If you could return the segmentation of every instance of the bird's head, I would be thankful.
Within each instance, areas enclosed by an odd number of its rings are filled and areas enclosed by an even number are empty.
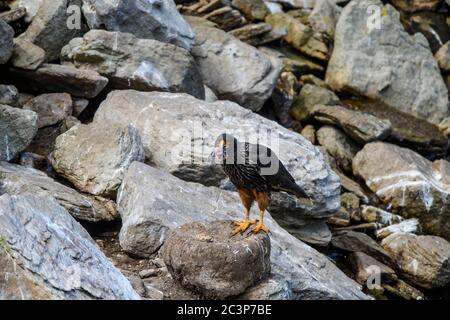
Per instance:
[[[229,134],[223,133],[218,136],[216,140],[214,150],[212,154],[211,155],[214,159],[216,163],[220,163],[220,164],[224,163],[227,158],[227,155],[232,155],[234,150],[237,145],[238,142],[236,138]],[[227,150],[229,151],[227,154]]]

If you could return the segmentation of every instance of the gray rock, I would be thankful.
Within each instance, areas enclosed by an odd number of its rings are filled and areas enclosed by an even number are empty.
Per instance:
[[[269,2],[268,1],[282,4],[284,7],[289,8],[298,8],[311,9],[314,7],[316,0],[265,0],[265,2]]]
[[[317,105],[312,108],[312,114],[316,120],[326,124],[336,125],[343,129],[346,134],[359,143],[364,144],[376,140],[382,140],[388,137],[391,131],[391,123],[387,120],[378,118],[370,114],[354,110],[351,110],[341,106],[335,106]]]
[[[92,30],[80,38],[74,39],[62,49],[61,57],[64,61],[73,63],[76,68],[87,70],[93,70],[108,78],[110,86],[117,89],[134,89],[144,91],[150,91],[157,90],[162,91],[185,92],[199,98],[204,98],[204,89],[200,74],[192,57],[187,50],[170,44],[148,39],[139,39],[129,33],[111,32],[100,30]]]
[[[112,2],[107,0],[83,0],[82,10],[90,29],[100,29],[103,27],[110,31],[116,31],[130,33],[141,39],[154,39],[159,41],[173,44],[186,49],[190,50],[194,42],[194,34],[188,24],[178,12],[173,0],[160,1],[120,0]]]
[[[14,67],[29,70],[35,70],[44,63],[46,54],[44,50],[38,46],[29,41],[20,38],[14,39],[14,52],[12,57],[11,62]]]
[[[336,4],[336,0],[316,0],[315,3],[314,8],[309,16],[309,20],[310,24],[315,32],[318,32],[325,36],[329,39],[334,39],[334,35],[336,26],[340,13],[340,8]]]
[[[417,217],[425,232],[450,239],[450,205],[448,200],[450,175],[450,163],[444,160],[430,161],[411,150],[386,143],[374,142],[366,145],[356,156],[353,162],[353,171],[355,175],[364,179],[367,186],[385,203],[390,205],[392,211],[408,218]]]
[[[130,166],[118,195],[118,203],[123,222],[123,226],[119,237],[122,248],[139,256],[148,256],[153,252],[157,251],[164,242],[171,230],[183,224],[195,221],[209,221],[243,219],[243,211],[237,194],[212,187],[206,187],[196,183],[184,182],[171,175],[141,163],[135,162]],[[271,265],[272,275],[285,280],[292,291],[292,299],[367,299],[354,282],[348,278],[324,256],[287,233],[271,218],[270,214],[266,214],[265,223],[271,231]],[[251,215],[257,215],[256,210]]]
[[[171,275],[184,287],[197,293],[205,298],[222,299],[242,294],[248,288],[267,277],[270,272],[270,239],[268,234],[262,233],[254,235],[237,235],[230,238],[230,226],[233,221],[223,220],[224,221],[200,222],[193,222],[182,225],[172,230],[165,243],[163,249],[164,261]]]
[[[16,107],[18,104],[19,97],[19,93],[16,87],[11,85],[6,85],[0,84],[0,104],[12,106]]]
[[[0,13],[0,19],[9,24],[17,21],[26,16],[26,9],[22,7],[20,8],[13,9],[5,12]]]
[[[98,197],[93,197],[81,194],[70,188],[55,181],[42,172],[37,170],[3,162],[0,162],[0,194],[7,193],[13,195],[31,194],[48,197],[53,197],[56,201],[73,215],[76,219],[95,222],[100,221],[110,221],[115,220],[118,216],[114,202]]]
[[[418,219],[414,218],[410,219],[408,219],[401,222],[397,224],[395,224],[376,230],[375,234],[378,239],[382,239],[387,237],[391,235],[391,234],[402,233],[409,233],[416,234],[420,232],[420,225]]]
[[[73,110],[72,115],[75,117],[79,117],[88,106],[89,104],[89,100],[80,98],[76,99],[73,99]]]
[[[342,12],[337,25],[334,50],[327,69],[326,82],[336,91],[348,91],[374,99],[378,99],[390,106],[437,124],[448,115],[448,92],[430,48],[424,36],[418,32],[412,36],[405,31],[399,20],[399,13],[390,5],[383,6],[381,0],[353,0]],[[368,8],[372,5],[379,6],[384,13],[381,18],[381,28],[368,28],[369,17]],[[388,29],[389,37],[385,36]]]
[[[354,157],[359,150],[359,147],[352,141],[340,130],[334,127],[330,126],[323,126],[316,132],[317,139],[320,145],[324,147],[329,154],[334,158],[338,166],[342,169],[347,172],[352,172],[352,162]]]
[[[56,139],[55,148],[52,154],[52,164],[57,173],[69,181],[79,190],[95,195],[107,197],[114,197],[122,181],[124,175],[130,164],[134,161],[142,161],[145,159],[144,152],[140,137],[136,128],[131,126],[124,128],[116,127],[108,125],[91,124],[89,125],[78,125],[60,136]]]
[[[38,116],[35,112],[28,110],[24,110],[0,104],[0,161],[9,161],[13,159],[31,143],[38,130]]]
[[[309,219],[311,220],[298,221],[298,219],[287,219],[280,221],[280,226],[298,239],[308,244],[316,246],[326,247],[330,243],[332,236],[331,232],[326,222],[326,219],[315,220]]]
[[[37,13],[40,7],[45,0],[14,0],[16,1],[12,1],[9,5],[12,9],[25,8],[26,10],[25,22],[27,23],[31,23],[31,22]]]
[[[207,102],[212,102],[210,103],[217,101],[218,99],[216,95],[209,87],[205,86],[204,85],[205,91],[205,99],[203,99]]]
[[[313,203],[304,203],[284,193],[273,193],[270,210],[278,218],[288,217],[301,219],[302,217],[317,218],[330,217],[339,207],[339,181],[326,162],[321,152],[300,135],[286,129],[272,121],[266,119],[229,101],[220,101],[209,103],[196,99],[190,95],[158,92],[141,92],[129,90],[112,92],[101,105],[94,118],[95,123],[119,124],[125,126],[131,123],[139,130],[149,163],[160,169],[167,171],[185,180],[218,186],[224,181],[225,175],[221,167],[210,162],[209,157],[213,150],[216,136],[227,131],[241,141],[256,139],[255,128],[259,129],[259,138],[261,143],[272,148],[301,187],[312,197]],[[267,134],[273,135],[271,143],[267,138]]]
[[[34,95],[26,93],[20,92],[18,95],[18,100],[16,106],[17,108],[21,108],[28,102],[35,97]]]
[[[411,234],[397,233],[389,236],[382,241],[382,247],[386,250],[393,256],[402,276],[411,283],[426,288],[444,287],[450,283],[450,243],[440,237],[432,236],[418,236]]]
[[[371,284],[376,278],[380,279],[382,283],[389,283],[396,282],[398,279],[396,274],[394,270],[380,262],[368,255],[362,252],[354,252],[349,255],[349,261],[355,275],[355,280],[362,285],[370,283]]]
[[[80,70],[71,66],[66,66],[54,64],[44,64],[34,71],[30,71],[18,69],[10,69],[11,78],[20,83],[22,87],[26,88],[28,92],[66,92],[76,97],[85,98],[94,98],[105,88],[108,83],[108,79],[99,75],[97,72],[90,70]]]
[[[442,70],[446,72],[450,72],[450,41],[449,41],[443,45],[438,51],[435,55],[435,57],[437,61],[439,66]]]
[[[36,97],[32,99],[23,106],[23,110],[29,110],[33,111],[37,113],[39,117],[38,124],[39,128],[50,126],[56,124],[70,116],[72,113],[73,103],[70,95],[66,93],[54,93],[52,94],[44,94]]]
[[[6,64],[9,60],[11,57],[13,53],[14,44],[13,42],[14,32],[13,28],[8,25],[7,23],[0,19],[0,64]]]
[[[212,89],[221,100],[230,100],[236,102],[246,108],[256,111],[260,110],[263,106],[265,102],[271,95],[281,71],[282,65],[278,58],[270,57],[253,47],[218,29],[201,26],[194,26],[194,30],[196,34],[196,43],[192,50],[192,53],[196,59],[205,84]]]
[[[0,299],[80,299],[140,299],[137,294],[123,275],[112,265],[83,228],[53,198],[30,195],[12,196],[5,194],[0,197],[0,264],[4,276],[0,282]]]
[[[45,50],[46,56],[46,62],[52,61],[58,59],[62,48],[65,45],[72,39],[82,34],[84,29],[82,25],[79,26],[69,27],[69,22],[73,13],[68,8],[72,6],[81,7],[81,0],[43,0],[39,7],[35,17],[25,32],[19,36],[19,38],[33,43],[39,47]]]
[[[280,278],[274,277],[269,277],[268,279],[263,281],[259,284],[251,288],[247,289],[245,293],[236,298],[239,300],[288,300],[292,299],[293,294],[291,289],[286,281]]]
[[[22,152],[20,155],[19,164],[22,166],[29,168],[33,168],[39,170],[44,171],[48,170],[48,166],[49,166],[48,162],[46,158],[40,155],[29,152]]]

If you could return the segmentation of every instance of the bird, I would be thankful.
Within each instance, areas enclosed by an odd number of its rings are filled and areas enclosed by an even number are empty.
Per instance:
[[[264,224],[264,214],[270,203],[270,196],[272,191],[283,191],[300,198],[309,198],[306,192],[296,183],[294,179],[274,152],[269,148],[260,144],[253,144],[246,142],[240,142],[233,136],[226,133],[222,133],[217,137],[212,154],[214,160],[221,165],[223,170],[233,184],[237,188],[239,196],[245,210],[245,217],[244,221],[235,221],[236,228],[231,232],[233,236],[239,233],[243,233],[252,225],[257,224],[252,232],[256,233],[263,231],[269,234],[269,230]],[[255,200],[259,208],[259,218],[258,223],[254,220],[250,220],[250,210]]]

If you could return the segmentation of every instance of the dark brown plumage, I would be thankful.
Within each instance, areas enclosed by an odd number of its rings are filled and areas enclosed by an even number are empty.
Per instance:
[[[215,159],[220,162],[224,171],[238,190],[240,197],[245,209],[245,218],[244,222],[235,222],[239,226],[234,230],[233,234],[245,231],[252,224],[257,222],[249,220],[250,209],[254,201],[257,201],[260,211],[260,217],[259,222],[255,229],[255,233],[261,230],[268,232],[268,229],[264,226],[263,221],[264,213],[270,202],[270,195],[271,191],[283,191],[298,197],[308,197],[304,191],[296,183],[294,179],[271,149],[258,144],[242,143],[232,136],[227,134],[221,134],[217,139],[215,145]]]

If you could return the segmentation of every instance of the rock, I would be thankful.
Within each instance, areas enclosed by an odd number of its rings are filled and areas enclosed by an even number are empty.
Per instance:
[[[387,120],[378,118],[370,114],[345,108],[346,107],[338,106],[317,105],[312,108],[311,113],[315,119],[323,123],[339,126],[346,134],[359,143],[364,144],[376,140],[382,140],[388,137],[391,131],[391,123]]]
[[[143,91],[150,91],[157,90],[162,91],[185,92],[200,98],[204,98],[204,89],[200,74],[196,67],[195,62],[187,50],[170,44],[148,39],[139,39],[129,33],[111,32],[100,30],[91,30],[82,37],[74,39],[62,49],[61,58],[74,64],[78,69],[93,70],[108,78],[110,86],[117,89],[126,89],[130,88]]]
[[[340,92],[347,91],[373,99],[379,100],[392,107],[436,124],[448,115],[448,93],[436,62],[424,37],[420,32],[411,37],[404,29],[399,20],[399,13],[390,5],[383,6],[382,2],[378,0],[366,0],[358,1],[354,0],[344,8],[337,24],[335,39],[335,46],[327,69],[326,80],[333,90]],[[381,28],[368,28],[368,8],[373,5],[382,9]],[[389,30],[390,36],[386,38],[386,30]],[[367,78],[368,73],[373,76]]]
[[[205,97],[204,101],[208,102],[212,102],[210,103],[217,101],[218,99],[216,95],[209,87],[205,86],[204,85],[205,91]]]
[[[9,24],[17,21],[24,17],[26,14],[26,8],[22,7],[20,8],[14,9],[4,12],[0,13],[0,19]]]
[[[91,194],[106,197],[114,197],[122,181],[124,175],[130,164],[134,161],[144,161],[144,152],[141,140],[138,131],[132,125],[125,128],[116,127],[108,125],[89,125],[77,125],[57,138],[54,150],[51,157],[53,167],[59,175],[71,182],[77,189]]]
[[[12,106],[16,107],[18,104],[19,97],[19,93],[16,87],[11,85],[6,85],[0,84],[0,104]]]
[[[311,9],[313,8],[316,1],[317,0],[271,0],[269,1],[272,2],[279,3],[283,5],[283,7],[290,8],[298,8]],[[264,0],[266,2],[270,0],[268,0]]]
[[[194,42],[194,33],[186,22],[178,12],[173,0],[161,1],[157,1],[121,0],[112,2],[107,0],[83,0],[82,10],[90,29],[98,29],[105,28],[110,31],[117,31],[132,34],[138,38],[145,39],[152,39],[171,44],[190,50]]]
[[[258,23],[256,24],[249,24],[231,31],[229,33],[240,40],[249,44],[255,46],[261,45],[275,40],[281,38],[276,35],[269,34],[272,29],[271,25],[266,23]]]
[[[383,288],[387,291],[393,294],[406,300],[424,300],[425,297],[424,294],[415,288],[411,286],[405,282],[399,279],[396,283],[392,284],[383,284]]]
[[[441,0],[393,0],[392,2],[395,7],[404,12],[414,12],[418,11],[427,10],[433,11],[436,10],[441,3]]]
[[[394,264],[392,259],[388,252],[375,241],[367,235],[365,233],[353,231],[344,231],[337,234],[332,238],[331,242],[334,247],[347,251],[352,252],[362,252],[389,266],[393,266]]]
[[[341,205],[345,208],[351,212],[352,211],[358,210],[360,204],[360,200],[357,195],[351,192],[346,192],[341,195]]]
[[[55,93],[51,94],[44,94],[36,97],[32,99],[23,106],[23,109],[33,111],[37,113],[39,117],[38,124],[39,128],[41,128],[53,125],[63,120],[72,114],[73,103],[70,95],[66,93]]]
[[[9,3],[9,5],[14,11],[14,9],[25,8],[26,12],[25,21],[27,23],[31,23],[31,22],[37,13],[40,7],[45,0],[16,0]]]
[[[290,114],[297,120],[302,121],[310,118],[313,108],[317,105],[335,105],[340,103],[339,98],[331,91],[327,89],[317,86],[309,84],[305,84],[301,90],[300,93],[294,100],[290,110]]]
[[[288,300],[292,299],[292,291],[285,280],[278,278],[270,277],[259,284],[246,290],[246,292],[238,297],[236,298],[239,300]]]
[[[349,255],[349,261],[354,273],[355,273],[355,278],[357,282],[363,285],[368,284],[366,285],[372,284],[378,279],[382,282],[377,285],[381,285],[383,283],[389,283],[396,282],[398,279],[393,269],[379,262],[370,256],[362,252],[354,252]]]
[[[44,63],[45,59],[45,51],[41,48],[29,41],[18,38],[14,40],[14,52],[11,61],[12,65],[17,68],[29,70],[36,70],[40,65]]]
[[[45,171],[49,169],[49,165],[46,158],[40,155],[28,152],[22,152],[20,155],[19,164],[22,166],[29,168],[33,168],[38,170]]]
[[[302,75],[299,80],[300,84],[304,86],[305,84],[309,84],[317,86],[325,89],[329,89],[329,88],[325,81],[311,74],[307,75]]]
[[[204,16],[204,18],[216,24],[221,29],[227,31],[243,26],[247,22],[245,18],[244,18],[239,11],[227,6],[224,7],[220,8],[213,11]],[[194,31],[197,37],[197,31]]]
[[[80,98],[94,98],[105,88],[108,82],[107,78],[100,76],[97,72],[89,70],[80,70],[73,67],[54,64],[44,64],[34,71],[29,71],[17,69],[10,70],[11,77],[29,92],[65,92]]]
[[[323,146],[330,155],[335,159],[338,166],[347,172],[352,172],[352,160],[360,148],[352,141],[340,130],[331,126],[323,126],[318,130],[316,135],[318,140],[319,144]]]
[[[394,224],[378,230],[374,233],[378,239],[382,239],[392,234],[399,233],[411,233],[416,234],[420,232],[420,227],[419,222],[417,219],[413,218],[412,219],[408,219],[401,222],[397,224]]]
[[[278,12],[283,12],[283,8],[282,5],[276,2],[271,2],[264,0],[264,1],[269,13],[267,14],[280,13]]]
[[[62,125],[62,130],[65,132],[71,129],[71,128],[81,124],[81,121],[76,118],[77,117],[70,116],[63,120]]]
[[[2,137],[0,140],[0,161],[9,161],[13,159],[31,143],[37,132],[38,126],[38,115],[32,111],[15,108],[5,105],[0,104],[0,136]]]
[[[315,128],[311,125],[307,125],[302,129],[301,134],[303,136],[314,145],[315,143],[316,145],[316,132]]]
[[[343,173],[336,170],[336,174],[339,176],[342,188],[356,195],[363,201],[366,203],[370,202],[369,201],[369,196],[366,191],[362,188],[360,184],[351,179]]]
[[[7,23],[2,20],[0,20],[0,64],[6,64],[12,56],[13,52],[14,42],[13,44],[14,30]]]
[[[243,219],[243,211],[237,194],[212,187],[206,187],[196,183],[185,182],[171,175],[141,163],[135,162],[130,167],[119,191],[117,200],[123,223],[119,239],[123,249],[136,255],[145,257],[158,250],[164,242],[171,230],[181,225],[195,221],[210,221]],[[331,298],[366,299],[353,281],[349,279],[324,256],[287,233],[266,212],[265,223],[271,230],[271,270],[272,276],[284,279],[292,292],[292,299],[322,299]],[[251,215],[257,215],[256,210]]]
[[[268,9],[265,4],[263,0],[232,0],[232,3],[231,1],[232,6],[238,9],[244,14],[247,19],[252,20],[264,20],[265,16],[269,13]]]
[[[20,92],[18,95],[18,100],[16,106],[18,108],[23,108],[24,105],[28,102],[35,97],[34,95],[26,93]]]
[[[335,0],[316,0],[315,3],[314,8],[309,16],[309,21],[314,31],[326,36],[329,39],[334,39],[334,35],[337,22],[341,11],[337,5]]]
[[[313,199],[313,205],[303,202],[283,193],[272,193],[271,213],[281,220],[293,218],[302,221],[301,217],[314,218],[327,218],[339,208],[339,193],[340,185],[337,177],[325,161],[321,152],[300,135],[282,127],[274,122],[266,119],[229,101],[218,101],[214,103],[207,103],[186,94],[128,91],[115,91],[109,94],[96,113],[93,123],[101,123],[126,126],[131,123],[139,130],[147,157],[155,167],[171,173],[184,180],[197,182],[207,185],[219,186],[223,184],[225,176],[220,166],[212,164],[208,159],[213,149],[216,137],[223,132],[229,132],[242,141],[247,137],[256,140],[255,128],[259,128],[261,144],[271,147],[298,183]],[[277,133],[272,139],[277,141],[277,145],[270,143],[266,136],[268,132]]]
[[[73,110],[72,114],[73,116],[78,118],[88,106],[89,104],[89,100],[85,99],[81,99],[79,98],[77,99],[73,99]]]
[[[0,284],[0,299],[55,299],[62,300],[75,299],[79,300],[92,299],[140,299],[137,294],[123,275],[112,265],[83,228],[51,197],[28,195],[12,196],[5,194],[0,197],[0,265],[4,275]]]
[[[289,113],[289,109],[295,96],[298,94],[299,88],[299,84],[296,76],[294,73],[287,71],[283,71],[280,76],[271,97],[271,109],[278,123],[287,128],[291,129],[295,131],[300,131],[302,127],[300,123],[292,118]]]
[[[443,45],[435,55],[436,60],[437,60],[439,66],[442,70],[446,72],[450,72],[450,41],[449,41]]]
[[[157,276],[158,272],[158,270],[156,269],[147,269],[139,272],[139,276],[144,279],[152,277]]]
[[[46,62],[53,61],[58,59],[62,48],[65,45],[72,39],[83,34],[83,26],[80,24],[69,25],[73,19],[71,10],[67,9],[72,6],[81,6],[81,0],[43,0],[39,7],[35,17],[27,29],[25,33],[21,34],[19,38],[33,43],[39,47],[45,50],[46,56],[45,58]]]
[[[99,197],[92,197],[81,194],[74,190],[55,181],[42,172],[37,170],[3,162],[0,162],[0,194],[7,193],[13,195],[21,195],[25,193],[30,194],[48,197],[53,197],[56,201],[73,215],[76,219],[95,222],[100,221],[111,221],[117,218],[116,208],[114,203]]]
[[[450,239],[450,207],[446,198],[450,192],[449,185],[450,164],[446,160],[429,161],[411,150],[386,143],[374,142],[366,145],[356,156],[353,162],[353,171],[355,175],[362,178],[370,189],[385,203],[390,205],[392,211],[406,218],[418,218],[425,232]]]
[[[373,206],[367,205],[362,205],[361,208],[361,215],[363,219],[367,222],[376,222],[381,224],[384,226],[388,226],[397,224],[405,220],[401,216],[393,214],[389,212]]]
[[[325,247],[330,243],[332,236],[331,232],[328,227],[326,223],[328,219],[318,220],[314,220],[296,221],[292,219],[291,221],[280,221],[280,226],[298,239],[308,244],[316,246]]]
[[[39,129],[31,144],[27,147],[25,151],[35,153],[45,157],[47,157],[53,152],[56,138],[67,130],[65,123],[62,121],[55,125],[46,127]]]
[[[206,298],[222,299],[238,295],[268,276],[270,272],[270,237],[264,233],[248,236],[238,235],[230,238],[230,229],[231,221],[225,220],[223,221],[201,222],[188,223],[173,229],[165,242],[163,250],[164,261],[170,273],[182,286],[195,292]]]
[[[442,287],[448,285],[450,281],[450,243],[440,237],[432,236],[418,236],[411,234],[397,233],[389,236],[382,241],[382,247],[386,250],[393,256],[401,275],[410,283],[426,288],[431,288]]]
[[[194,26],[194,30],[196,34],[196,44],[193,49],[192,53],[196,59],[205,84],[212,89],[221,100],[230,100],[254,111],[259,111],[263,106],[265,102],[271,95],[282,68],[281,63],[278,59],[270,57],[253,47],[242,42],[230,35],[218,29],[200,26]]]

